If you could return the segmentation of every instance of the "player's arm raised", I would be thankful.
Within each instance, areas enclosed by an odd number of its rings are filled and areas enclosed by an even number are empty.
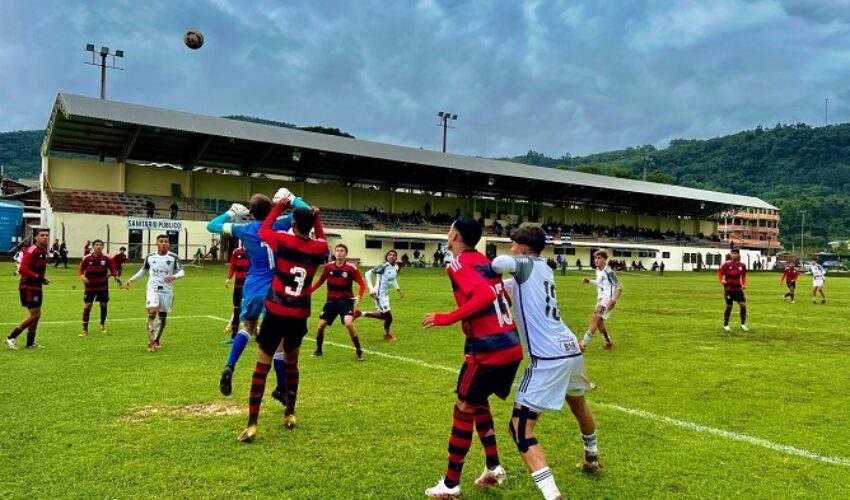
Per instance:
[[[273,228],[274,225],[281,212],[290,204],[289,198],[283,198],[273,206],[270,212],[262,224],[258,232],[260,239],[266,243],[276,252],[277,247],[282,235],[277,233]]]

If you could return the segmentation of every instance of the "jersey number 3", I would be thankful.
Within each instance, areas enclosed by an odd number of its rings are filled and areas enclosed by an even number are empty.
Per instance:
[[[291,286],[288,286],[284,289],[287,294],[293,296],[299,296],[303,289],[305,282],[307,274],[306,269],[296,266],[290,268],[290,272],[294,277],[296,285],[295,287]]]

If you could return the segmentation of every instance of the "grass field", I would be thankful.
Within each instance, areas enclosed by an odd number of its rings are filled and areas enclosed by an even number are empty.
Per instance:
[[[463,338],[458,327],[422,331],[419,325],[423,313],[454,308],[448,280],[441,270],[405,270],[398,278],[408,298],[392,297],[397,343],[384,343],[377,320],[357,321],[367,361],[357,364],[345,330],[337,324],[328,330],[324,358],[311,358],[315,317],[324,299],[324,289],[314,299],[314,314],[302,356],[297,428],[288,431],[281,426],[282,408],[266,392],[257,442],[242,445],[235,439],[246,423],[249,380],[257,354],[252,344],[238,365],[231,398],[218,394],[218,378],[230,346],[220,344],[230,305],[223,266],[203,270],[188,268],[186,279],[177,283],[175,306],[158,353],[146,353],[143,285],[129,291],[113,289],[108,333],[79,338],[82,294],[74,271],[49,268],[38,350],[0,351],[0,498],[133,497],[418,498],[444,474],[457,369],[462,361]],[[621,273],[626,292],[608,323],[618,351],[602,352],[596,337],[586,357],[589,375],[600,388],[588,397],[597,420],[603,472],[589,477],[576,468],[583,452],[576,424],[570,413],[545,415],[537,429],[560,488],[567,498],[850,498],[850,278],[827,279],[828,305],[810,304],[810,277],[802,277],[797,304],[783,303],[778,274],[751,274],[748,290],[750,334],[737,329],[737,306],[733,316],[733,334],[721,332],[723,301],[714,274],[681,273],[664,276]],[[536,498],[540,497],[506,431],[511,403],[493,400],[501,456],[510,480],[496,490],[478,491],[471,483],[483,468],[483,452],[477,437],[468,456],[462,486],[466,498]],[[557,281],[562,317],[579,336],[584,330],[595,300],[595,288],[579,284],[588,273],[573,273]],[[2,264],[9,272],[0,279],[0,314],[4,333],[24,317],[10,264]]]

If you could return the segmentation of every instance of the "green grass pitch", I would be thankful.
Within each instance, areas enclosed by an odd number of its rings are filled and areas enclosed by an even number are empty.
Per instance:
[[[93,328],[88,338],[79,338],[82,291],[74,269],[49,269],[39,341],[45,349],[11,351],[0,343],[0,498],[126,497],[259,498],[418,498],[444,474],[457,370],[462,361],[463,338],[458,326],[422,331],[420,323],[423,313],[454,308],[448,277],[440,270],[404,270],[399,278],[407,299],[392,295],[397,343],[383,342],[380,322],[364,319],[357,322],[367,361],[357,364],[346,331],[337,324],[328,329],[324,358],[311,358],[316,317],[325,297],[324,288],[314,298],[310,332],[303,346],[297,428],[283,429],[281,407],[265,392],[257,441],[248,445],[235,441],[246,422],[249,381],[257,355],[252,343],[237,367],[232,397],[220,396],[217,382],[229,349],[222,331],[230,311],[230,291],[224,289],[225,267],[211,266],[204,270],[188,268],[186,278],[176,284],[175,305],[158,353],[146,352],[143,282],[130,291],[113,289],[108,334]],[[666,275],[620,273],[626,291],[608,323],[617,346],[616,352],[602,352],[598,335],[586,356],[588,373],[600,388],[588,397],[597,421],[603,472],[589,477],[576,468],[583,452],[577,426],[570,412],[544,415],[536,429],[560,488],[567,498],[850,498],[850,297],[850,278],[827,278],[828,305],[810,303],[810,277],[802,276],[796,305],[783,302],[778,273],[751,274],[748,289],[750,334],[739,331],[737,305],[732,315],[732,334],[721,331],[723,302],[715,274],[682,273]],[[466,462],[462,486],[466,498],[536,498],[540,497],[506,431],[512,403],[491,400],[502,461],[510,476],[507,484],[482,492],[471,483],[483,468],[483,450],[476,436]],[[562,317],[579,337],[584,331],[595,300],[595,288],[579,284],[588,273],[571,272],[557,282]],[[24,316],[9,263],[0,279],[0,310],[4,335]]]

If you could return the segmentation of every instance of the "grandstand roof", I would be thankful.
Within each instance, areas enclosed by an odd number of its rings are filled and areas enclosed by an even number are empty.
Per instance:
[[[342,182],[346,184],[369,183],[391,188],[408,188],[470,196],[492,196],[498,199],[522,199],[559,205],[579,205],[595,208],[652,214],[703,218],[737,208],[779,209],[758,198],[521,164],[392,145],[274,126],[61,93],[57,97],[47,128],[42,150],[43,156],[56,152],[94,155],[125,161],[170,163],[190,168],[202,166],[236,169],[248,173],[265,173]]]

